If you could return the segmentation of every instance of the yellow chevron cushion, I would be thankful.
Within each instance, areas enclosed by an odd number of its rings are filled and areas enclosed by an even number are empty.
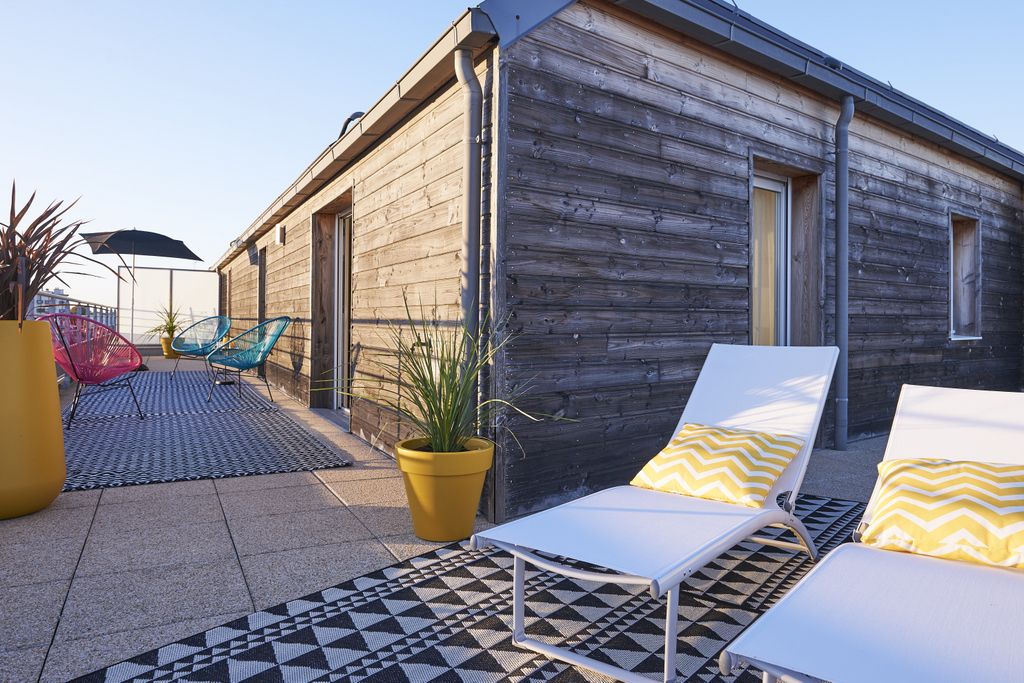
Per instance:
[[[649,462],[631,482],[635,486],[728,502],[756,508],[762,507],[769,490],[788,464],[803,447],[804,442],[797,437],[689,424],[685,424],[665,449]]]
[[[875,547],[1007,567],[1024,568],[1024,466],[957,461],[904,459],[884,461],[878,465],[881,483],[873,518],[862,535],[862,542]]]

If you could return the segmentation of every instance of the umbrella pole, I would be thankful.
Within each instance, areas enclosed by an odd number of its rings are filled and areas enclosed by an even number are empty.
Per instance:
[[[131,303],[130,332],[130,338],[133,345],[135,344],[134,319],[134,311],[135,297],[134,293],[135,285],[135,257],[134,246],[133,244],[132,257],[133,257],[131,274],[132,278]]]

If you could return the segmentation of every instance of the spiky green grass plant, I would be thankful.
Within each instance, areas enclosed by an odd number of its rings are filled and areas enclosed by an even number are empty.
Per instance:
[[[349,386],[341,388],[341,393],[378,403],[396,413],[398,424],[407,426],[429,441],[429,449],[435,452],[458,452],[466,450],[466,443],[483,428],[500,427],[499,420],[506,409],[535,420],[546,416],[526,412],[514,404],[529,387],[522,385],[499,396],[489,398],[477,405],[477,379],[511,337],[507,336],[495,343],[493,335],[486,345],[463,324],[444,321],[438,317],[436,305],[428,311],[421,301],[418,318],[413,315],[407,298],[403,297],[407,320],[400,325],[388,320],[386,333],[379,335],[387,348],[377,353],[368,362],[381,373],[378,377],[349,379]]]

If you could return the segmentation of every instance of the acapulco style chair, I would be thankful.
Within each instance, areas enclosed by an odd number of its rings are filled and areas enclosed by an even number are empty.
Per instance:
[[[65,429],[70,428],[82,398],[109,390],[128,387],[140,417],[144,417],[133,389],[128,374],[137,370],[142,363],[142,357],[136,347],[110,327],[88,317],[70,314],[55,313],[39,317],[49,322],[55,359],[57,363],[77,384],[70,414]],[[86,392],[84,387],[94,387],[91,391]]]
[[[213,389],[218,383],[217,376],[222,376],[226,379],[229,372],[238,374],[239,396],[241,396],[241,384],[240,375],[242,371],[256,368],[266,360],[277,341],[291,322],[291,317],[283,316],[266,321],[219,345],[207,357],[208,363],[213,367],[214,375],[207,401],[211,401]],[[271,401],[273,400],[268,381],[263,376]]]
[[[201,320],[186,328],[173,339],[170,347],[179,355],[171,374],[173,380],[181,356],[203,358],[209,372],[210,368],[206,357],[214,350],[229,331],[231,326],[231,320],[224,316],[213,316]]]

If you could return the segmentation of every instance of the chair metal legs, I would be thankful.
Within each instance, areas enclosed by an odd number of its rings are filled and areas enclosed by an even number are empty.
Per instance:
[[[519,646],[555,659],[588,669],[625,683],[652,683],[650,678],[576,653],[526,636],[525,631],[525,559],[515,553],[514,559],[513,614],[513,643]],[[664,683],[673,683],[676,679],[676,665],[679,593],[678,585],[669,590],[665,595],[666,608],[664,662]],[[613,574],[604,577],[615,583]]]
[[[211,366],[213,370],[213,374],[211,382],[211,387],[208,394],[207,403],[211,400],[214,387],[218,384],[218,376],[223,376],[226,380],[229,373],[236,373],[237,379],[233,381],[238,385],[239,398],[241,398],[242,387],[241,374],[242,370],[238,370],[226,367]],[[271,402],[274,402],[270,385],[265,375],[261,378],[264,380]]]
[[[92,385],[95,387],[91,391],[87,392],[84,391],[86,385],[81,383],[77,383],[70,413],[65,428],[70,430],[72,422],[75,416],[80,400],[87,396],[127,386],[130,392],[139,415],[140,421],[145,418],[130,381],[130,377],[125,376],[100,385]]]

